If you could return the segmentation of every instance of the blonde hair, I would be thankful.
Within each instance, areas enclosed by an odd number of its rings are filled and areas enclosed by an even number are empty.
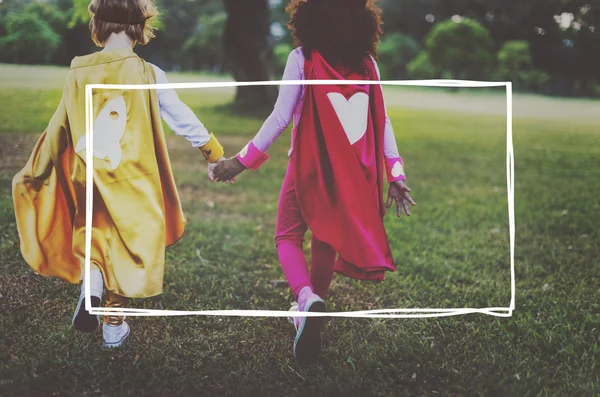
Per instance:
[[[137,43],[144,45],[154,38],[156,27],[152,24],[159,13],[154,4],[153,0],[91,0],[88,9],[90,16],[90,28],[92,39],[97,46],[103,47],[110,36],[114,33],[126,32],[129,37]]]

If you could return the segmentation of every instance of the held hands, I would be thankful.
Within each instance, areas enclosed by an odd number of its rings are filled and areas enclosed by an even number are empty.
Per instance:
[[[416,204],[410,195],[411,189],[407,187],[404,181],[397,181],[390,184],[388,194],[388,198],[386,207],[388,208],[392,207],[393,201],[396,201],[397,215],[399,218],[404,210],[407,216],[411,216],[409,208],[409,204],[416,207]]]
[[[208,169],[208,176],[211,181],[224,182],[229,184],[233,184],[239,174],[247,169],[235,156],[229,159],[221,158],[218,162],[209,164]],[[404,181],[397,181],[390,184],[386,208],[390,208],[395,200],[397,209],[397,216],[400,217],[403,211],[407,216],[411,216],[409,205],[416,206],[415,202],[410,195],[411,189],[407,187]]]
[[[222,157],[221,159],[214,163],[209,163],[208,166],[208,177],[210,181],[215,181],[215,178],[214,173],[219,163],[226,161],[226,157]],[[225,183],[229,184],[229,183],[233,184],[236,180],[234,179],[230,181],[226,181]]]
[[[229,183],[233,183],[238,175],[247,168],[234,156],[234,157],[227,159],[222,159],[217,163],[214,164],[214,168],[212,170],[212,174],[211,176],[210,164],[209,167],[209,178],[213,181]]]

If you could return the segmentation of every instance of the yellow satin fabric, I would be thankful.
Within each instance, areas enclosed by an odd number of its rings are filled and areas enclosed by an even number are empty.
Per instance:
[[[186,222],[174,181],[163,131],[156,90],[104,90],[98,89],[93,92],[94,120],[109,101],[122,96],[126,104],[127,118],[125,132],[119,143],[122,151],[121,162],[114,170],[108,160],[94,157],[94,202],[91,259],[101,269],[107,289],[121,296],[132,298],[144,298],[162,294],[165,254],[165,247],[175,243],[183,234]],[[62,100],[48,127],[39,140],[26,166],[13,180],[13,197],[22,253],[28,264],[40,274],[59,277],[72,283],[80,283],[85,255],[85,150],[75,154],[74,146],[85,134],[85,85],[94,83],[113,84],[153,84],[156,80],[152,67],[141,59],[129,48],[98,53],[74,59],[64,89]]]
[[[106,295],[106,302],[105,307],[110,308],[127,308],[129,303],[129,299],[114,293],[115,292],[108,291]],[[123,323],[124,319],[124,315],[115,314],[110,315],[104,315],[104,322],[109,325],[114,326],[119,326]]]

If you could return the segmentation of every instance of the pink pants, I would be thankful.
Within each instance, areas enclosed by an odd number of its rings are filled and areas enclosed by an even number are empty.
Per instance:
[[[312,288],[314,292],[322,298],[326,296],[333,278],[336,253],[329,245],[320,241],[313,237],[311,241],[311,250],[312,264],[309,275],[308,264],[303,249],[307,226],[302,216],[296,197],[291,163],[290,162],[283,184],[279,200],[275,240],[278,254],[282,268],[292,291],[296,297],[302,288],[308,286]]]

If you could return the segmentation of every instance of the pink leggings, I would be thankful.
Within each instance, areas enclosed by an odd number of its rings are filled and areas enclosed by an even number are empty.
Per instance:
[[[309,276],[308,264],[303,250],[305,234],[307,230],[307,226],[302,216],[296,197],[294,185],[292,167],[290,162],[283,184],[279,200],[275,240],[278,254],[282,268],[292,291],[296,297],[302,288],[308,286],[312,288],[314,292],[322,298],[326,296],[333,278],[336,253],[329,245],[320,241],[313,237],[311,241],[311,248],[312,264]]]

